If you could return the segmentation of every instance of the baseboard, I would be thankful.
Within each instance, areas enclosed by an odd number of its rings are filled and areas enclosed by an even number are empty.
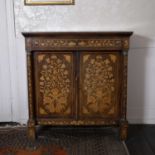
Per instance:
[[[13,122],[17,122],[21,124],[22,125],[28,124],[27,123],[28,119],[20,119],[18,120],[13,120]]]
[[[155,118],[149,119],[135,118],[128,118],[129,124],[155,124]]]
[[[148,108],[141,107],[131,108],[130,106],[127,110],[127,118],[129,122],[129,123],[136,124],[155,124],[155,107],[153,106],[148,107],[150,108],[146,107]]]

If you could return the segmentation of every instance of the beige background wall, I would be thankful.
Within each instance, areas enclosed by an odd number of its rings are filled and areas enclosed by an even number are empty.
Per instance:
[[[10,77],[6,76],[7,81],[11,81],[10,84],[12,89],[10,94],[11,100],[11,106],[9,101],[0,100],[0,104],[6,105],[12,109],[8,119],[13,121],[26,122],[27,120],[27,97],[26,74],[26,67],[24,46],[24,39],[20,33],[24,31],[134,31],[134,35],[131,40],[131,49],[129,52],[129,63],[128,86],[128,118],[131,123],[155,123],[155,79],[155,27],[155,1],[153,0],[102,0],[75,0],[75,5],[67,6],[24,6],[23,0],[1,0],[5,1],[7,22],[9,35],[8,36],[10,50],[6,50],[6,52],[10,53],[10,59],[8,60],[6,54],[6,62],[9,61],[10,70]],[[0,116],[0,121],[6,120],[3,112]],[[1,85],[5,86],[6,81]],[[6,96],[4,93],[2,97]],[[1,61],[0,65],[2,65]]]

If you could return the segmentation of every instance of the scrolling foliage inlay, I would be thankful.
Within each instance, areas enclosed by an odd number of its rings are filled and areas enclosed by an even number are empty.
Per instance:
[[[72,76],[72,58],[71,54],[55,54],[51,53],[53,54],[38,54],[37,59],[37,60],[39,67],[39,95],[41,95],[40,99],[39,112],[42,115],[50,114],[54,114],[69,115],[71,112],[70,99],[71,101],[71,92],[72,80],[71,82]]]
[[[83,60],[82,65],[83,63],[83,72],[82,93],[83,97],[82,114],[85,115],[92,115],[96,114],[102,116],[109,115],[113,115],[115,112],[115,108],[117,89],[116,90],[117,67],[118,59],[117,54],[95,54],[97,55],[89,54],[84,54],[82,60]]]

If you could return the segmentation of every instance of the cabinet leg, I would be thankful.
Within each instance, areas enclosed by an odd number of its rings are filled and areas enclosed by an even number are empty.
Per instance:
[[[126,121],[122,121],[120,124],[120,140],[125,141],[127,139],[128,131],[128,122]]]
[[[32,121],[30,122],[29,120],[28,125],[28,139],[34,141],[36,138],[36,132],[34,120],[32,123]]]

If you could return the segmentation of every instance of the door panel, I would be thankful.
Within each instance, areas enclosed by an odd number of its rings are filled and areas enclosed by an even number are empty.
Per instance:
[[[37,52],[34,54],[35,62],[35,75],[36,87],[35,85],[36,91],[36,103],[37,115],[41,117],[56,118],[70,118],[74,116],[75,116],[75,110],[73,101],[74,95],[74,84],[73,80],[74,74],[73,70],[74,66],[73,61],[73,54],[70,52],[42,52]]]
[[[80,94],[79,113],[80,117],[87,118],[93,117],[94,118],[98,118],[117,117],[119,113],[119,96],[118,91],[119,87],[118,78],[119,78],[120,56],[119,52],[106,53],[100,52],[93,53],[89,52],[82,52],[80,56]]]

